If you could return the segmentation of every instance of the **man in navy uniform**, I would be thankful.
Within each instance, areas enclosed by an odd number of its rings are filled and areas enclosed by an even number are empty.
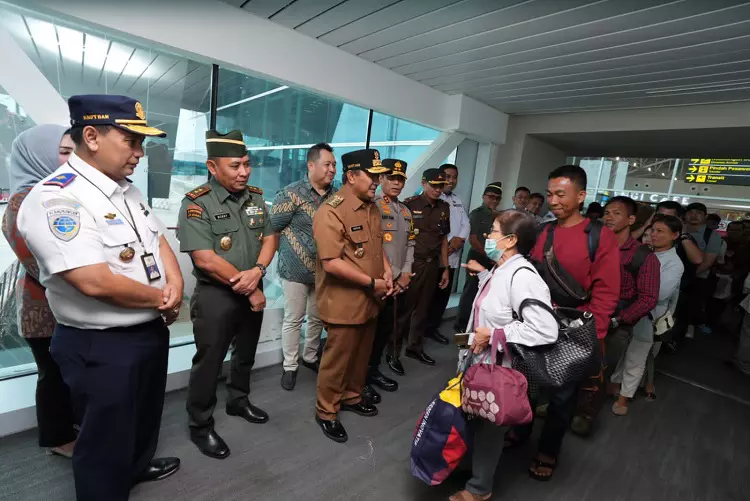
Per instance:
[[[166,136],[161,130],[148,126],[142,105],[134,99],[113,95],[91,95],[70,97],[71,137],[77,147],[68,162],[32,189],[18,213],[18,228],[38,262],[40,279],[57,323],[50,350],[70,390],[77,421],[82,424],[73,455],[73,469],[78,501],[127,501],[131,487],[141,481],[163,479],[180,469],[178,458],[153,459],[157,444],[165,392],[169,343],[168,325],[177,318],[183,295],[183,281],[177,260],[164,235],[164,226],[151,211],[141,193],[128,179],[144,154],[142,144],[145,136]]]

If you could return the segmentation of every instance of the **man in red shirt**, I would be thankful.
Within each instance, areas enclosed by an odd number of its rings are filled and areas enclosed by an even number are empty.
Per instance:
[[[550,209],[557,219],[544,227],[531,254],[534,263],[542,263],[544,259],[544,248],[548,232],[553,231],[552,251],[561,268],[587,293],[584,300],[560,295],[561,287],[543,274],[550,288],[553,302],[576,306],[593,314],[596,324],[597,337],[602,340],[606,337],[611,315],[614,311],[620,295],[620,270],[617,240],[611,230],[601,227],[601,223],[584,218],[578,210],[585,199],[587,179],[585,171],[578,166],[566,165],[553,170],[548,177],[547,201]],[[549,403],[544,427],[539,441],[538,452],[529,471],[535,480],[548,480],[552,475],[565,433],[570,425],[575,410],[578,384],[574,382],[549,392]],[[530,426],[519,430],[519,438],[530,432]],[[511,433],[507,441],[512,444],[515,440]]]
[[[632,337],[633,326],[657,305],[660,283],[660,265],[656,256],[631,236],[630,227],[636,220],[637,205],[631,198],[620,196],[609,199],[604,210],[604,225],[614,232],[619,250],[620,264],[619,268],[620,280],[619,301],[610,321],[605,353],[605,367],[602,381],[592,381],[582,387],[579,394],[577,411],[572,423],[572,431],[583,436],[589,435],[604,401],[604,384],[596,384],[608,382],[620,359],[625,352]]]

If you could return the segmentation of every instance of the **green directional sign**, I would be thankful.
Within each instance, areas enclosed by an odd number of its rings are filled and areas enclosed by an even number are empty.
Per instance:
[[[750,159],[711,159],[691,158],[686,170],[685,181],[689,183],[750,186]]]

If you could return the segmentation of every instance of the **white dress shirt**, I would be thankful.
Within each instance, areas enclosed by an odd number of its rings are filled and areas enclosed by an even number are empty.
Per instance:
[[[39,264],[40,282],[47,289],[46,294],[51,309],[58,323],[82,329],[102,329],[134,325],[152,320],[161,315],[156,309],[133,309],[116,306],[84,294],[60,277],[58,273],[77,268],[106,262],[113,273],[123,275],[143,284],[162,289],[165,284],[165,269],[160,255],[159,240],[165,229],[152,212],[138,189],[126,180],[117,183],[73,154],[69,161],[33,188],[22,204],[18,214],[18,228]],[[162,278],[149,281],[141,257],[147,253],[152,253]],[[76,176],[64,187],[43,184],[65,174]],[[120,257],[122,251],[128,247],[136,252],[128,263]],[[141,244],[131,224],[135,226],[140,234]]]
[[[466,331],[473,331],[476,304],[485,287],[491,287],[478,309],[478,326],[504,330],[507,342],[531,346],[551,344],[557,341],[559,327],[556,321],[549,312],[537,305],[529,305],[519,312],[520,305],[527,298],[537,299],[552,307],[549,289],[532,264],[518,253],[500,265],[479,274],[480,285],[472,307],[472,312]],[[513,311],[521,314],[523,321],[513,319]],[[498,352],[503,350],[498,342]],[[519,268],[529,268],[519,271],[514,275]],[[502,363],[506,366],[507,356]],[[470,343],[473,339],[473,333],[470,337]]]
[[[470,225],[468,216],[463,203],[459,197],[453,193],[448,194],[443,193],[440,198],[450,205],[450,232],[447,237],[448,241],[455,237],[461,238],[465,240],[468,239],[470,232]],[[460,265],[462,250],[449,254],[448,260],[450,268],[458,268]]]

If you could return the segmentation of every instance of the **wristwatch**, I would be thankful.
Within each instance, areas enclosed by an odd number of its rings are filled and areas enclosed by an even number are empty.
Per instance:
[[[374,290],[375,288],[375,278],[371,278],[371,280],[370,284],[366,287],[370,290]]]
[[[260,263],[256,263],[255,267],[256,266],[257,267],[261,270],[262,276],[263,277],[265,277],[267,273],[267,267],[264,265]]]

